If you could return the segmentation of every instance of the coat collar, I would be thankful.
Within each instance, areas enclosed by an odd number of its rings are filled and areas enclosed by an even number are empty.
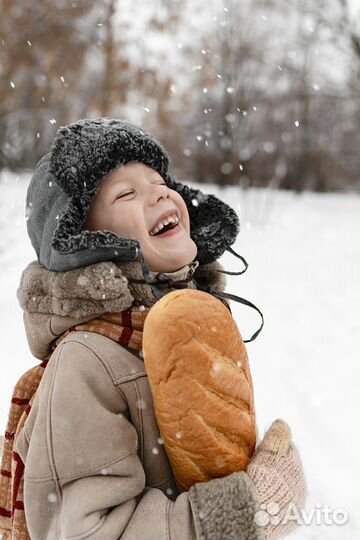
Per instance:
[[[134,305],[143,305],[149,307],[158,301],[149,285],[132,283],[132,279],[143,279],[141,263],[137,261],[127,263],[111,261],[97,263],[64,272],[49,271],[37,261],[33,261],[22,271],[17,297],[24,314],[24,324],[30,350],[35,357],[42,358],[50,351],[50,342],[71,326],[89,320],[106,312],[124,311]],[[194,277],[188,284],[188,288],[197,288],[197,283],[209,286],[219,291],[224,291],[226,284],[225,275],[213,270],[223,269],[218,261],[201,266],[197,260],[173,272],[164,273],[174,281],[185,279],[191,273]],[[157,272],[150,272],[152,278]],[[169,287],[166,292],[175,290]]]

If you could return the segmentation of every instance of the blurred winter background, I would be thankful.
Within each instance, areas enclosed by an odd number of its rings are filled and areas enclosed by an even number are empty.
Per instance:
[[[311,524],[301,526],[291,537],[304,540],[353,540],[360,536],[359,453],[360,368],[359,364],[360,248],[360,0],[121,0],[38,0],[31,2],[0,0],[0,319],[2,355],[0,399],[0,434],[5,431],[11,393],[20,374],[39,362],[29,353],[16,294],[22,269],[36,257],[26,233],[25,196],[31,172],[38,159],[48,150],[58,127],[85,117],[108,116],[125,118],[150,130],[168,148],[177,177],[225,200],[237,210],[243,227],[234,248],[251,263],[248,272],[240,277],[228,277],[228,290],[255,302],[265,314],[265,329],[248,348],[254,381],[260,436],[276,417],[287,419],[304,462],[309,489],[308,518]],[[232,302],[232,311],[245,338],[249,337],[260,323],[255,312]],[[310,515],[320,508],[345,509],[350,519],[344,524],[327,524],[325,519]],[[241,262],[227,252],[221,259],[227,270],[241,270]]]

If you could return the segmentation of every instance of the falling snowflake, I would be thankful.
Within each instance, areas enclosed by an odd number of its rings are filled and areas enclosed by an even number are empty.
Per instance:
[[[297,119],[294,123],[296,127],[299,127],[300,124],[298,120]]]
[[[10,85],[13,89],[14,87],[15,89],[15,85],[13,81],[12,82],[11,80]]]
[[[57,497],[56,493],[52,492],[48,494],[48,500],[49,502],[54,503],[57,501]]]
[[[219,468],[223,467],[225,465],[225,461],[224,459],[220,457],[216,457],[215,462],[216,466]]]
[[[233,169],[233,167],[232,163],[228,162],[224,162],[221,166],[220,169],[223,174],[227,175],[231,173]]]
[[[273,153],[275,151],[276,145],[271,141],[265,141],[263,145],[264,151],[268,153]]]
[[[80,286],[87,286],[89,283],[89,278],[83,275],[80,275],[77,280],[77,284]]]
[[[173,492],[174,491],[170,488],[167,488],[166,490],[166,494],[171,495]]]
[[[158,448],[154,447],[153,449],[152,447],[152,453],[156,455],[160,453],[159,452]]]
[[[217,362],[215,362],[210,371],[210,374],[215,377],[219,374],[222,369],[222,367],[221,363]]]
[[[157,440],[158,444],[162,444],[160,445],[164,444],[164,442],[162,438],[163,437],[159,437]]]
[[[32,211],[32,203],[30,203],[30,204],[26,206],[25,215],[25,220],[28,220],[30,218]]]
[[[182,436],[182,432],[178,431],[180,432],[176,432],[176,438],[180,439]]]
[[[138,409],[143,410],[145,410],[147,405],[146,406],[146,401],[143,399],[141,398],[137,400],[136,404],[138,408]]]
[[[231,113],[229,113],[225,115],[225,120],[230,123],[231,123],[235,122],[236,118],[235,114]]]

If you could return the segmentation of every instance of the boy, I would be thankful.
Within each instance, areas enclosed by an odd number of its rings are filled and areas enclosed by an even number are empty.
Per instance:
[[[176,486],[155,418],[150,390],[141,354],[141,336],[146,313],[158,298],[177,287],[206,288],[223,292],[225,285],[217,260],[234,241],[238,232],[238,220],[234,211],[214,196],[204,194],[174,180],[169,173],[169,157],[160,143],[142,129],[122,120],[102,118],[81,120],[59,130],[51,150],[38,164],[28,190],[28,232],[38,258],[24,270],[18,292],[30,349],[34,356],[47,362],[24,426],[15,436],[16,451],[24,464],[24,503],[27,528],[30,540],[55,540],[63,538],[102,540],[208,540],[277,538],[294,525],[260,524],[257,518],[260,504],[277,503],[282,517],[291,501],[300,506],[304,503],[305,483],[301,464],[286,423],[279,420],[272,425],[246,471],[196,484],[187,492],[180,493]]]

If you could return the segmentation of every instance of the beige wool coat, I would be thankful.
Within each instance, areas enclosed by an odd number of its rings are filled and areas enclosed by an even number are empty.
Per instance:
[[[100,334],[75,330],[65,337],[52,354],[42,378],[35,400],[18,440],[16,449],[25,463],[24,486],[24,505],[31,540],[249,540],[263,538],[261,529],[255,524],[253,517],[258,508],[258,501],[254,486],[245,472],[234,473],[227,477],[196,484],[187,492],[178,492],[157,424],[147,375],[141,355]],[[150,306],[157,301],[148,285],[130,283],[130,279],[143,279],[140,263],[102,262],[66,272],[50,272],[35,260],[23,271],[17,295],[22,308],[26,334],[31,354],[40,359],[50,352],[50,343],[68,328],[107,312],[121,311],[135,305]],[[195,268],[199,263],[192,263],[175,272],[166,274],[175,280],[184,278],[195,269],[196,278],[221,291],[225,288],[225,275],[211,271],[222,266],[217,262]],[[195,289],[194,280],[188,286]]]

